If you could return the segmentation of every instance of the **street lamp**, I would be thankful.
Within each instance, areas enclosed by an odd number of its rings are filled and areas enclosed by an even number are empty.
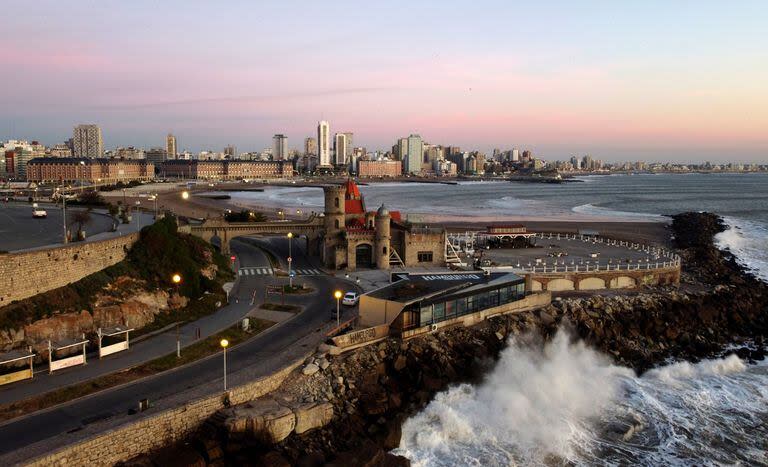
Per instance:
[[[139,207],[141,203],[137,200],[135,203],[136,207],[135,212],[136,210],[137,222],[137,231],[139,231],[140,233],[141,227],[141,213]]]
[[[63,243],[66,244],[68,243],[67,229],[66,216],[66,195],[63,189],[63,187],[61,191],[60,190],[62,202],[63,220]]]
[[[289,288],[292,289],[292,281],[293,277],[292,272],[292,241],[293,235],[290,231],[287,235],[289,247],[289,254],[287,259],[289,268]]]
[[[187,200],[189,199],[189,192],[185,190],[186,191],[183,191],[181,195],[182,199]]]
[[[226,339],[221,339],[220,344],[223,349],[223,363],[224,385],[224,391],[228,390],[227,389],[227,370],[226,368],[227,364],[226,351],[229,344],[228,340]]]
[[[154,217],[156,220],[158,216],[157,201],[158,195],[159,194],[155,193],[149,199],[153,201],[154,203]]]
[[[79,163],[81,167],[79,167],[80,171],[80,183],[81,189],[82,191],[83,181],[83,175],[82,168],[80,168],[85,166],[85,162],[81,160]]]
[[[337,327],[341,326],[340,325],[340,298],[341,300],[343,293],[339,290],[334,291],[334,296],[336,300],[337,304],[337,308],[336,312],[337,318]]]

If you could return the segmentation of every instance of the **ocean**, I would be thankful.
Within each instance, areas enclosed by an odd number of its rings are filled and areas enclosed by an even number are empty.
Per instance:
[[[373,210],[384,202],[390,210],[399,210],[414,222],[449,221],[484,221],[565,220],[602,221],[608,220],[668,222],[665,216],[685,211],[710,211],[722,216],[732,229],[717,238],[720,246],[731,250],[743,264],[762,278],[768,281],[768,173],[755,174],[673,174],[601,175],[579,177],[580,182],[555,185],[501,182],[461,182],[456,185],[417,183],[374,183],[360,187],[368,209]],[[323,211],[323,196],[320,188],[273,186],[262,192],[237,192],[231,194],[233,203],[249,207],[256,206],[293,211],[300,210],[305,214]]]
[[[424,410],[405,421],[401,446],[394,452],[408,457],[415,466],[606,465],[768,465],[768,362],[748,364],[733,354],[697,363],[673,362],[637,377],[631,369],[613,365],[608,358],[560,334],[542,350],[513,340],[482,383],[458,385],[438,394]],[[618,175],[581,177],[582,182],[557,185],[479,182],[450,185],[396,183],[372,184],[361,188],[370,210],[384,202],[390,209],[406,212],[412,220],[472,220],[534,219],[652,221],[667,222],[665,215],[686,211],[710,211],[722,216],[730,228],[716,237],[718,246],[733,251],[740,263],[768,282],[768,174],[660,175]],[[232,199],[243,204],[322,211],[322,193],[317,188],[271,188],[262,193],[237,193]]]

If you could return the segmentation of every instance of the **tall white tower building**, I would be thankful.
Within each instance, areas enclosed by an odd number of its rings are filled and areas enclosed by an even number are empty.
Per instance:
[[[330,146],[330,127],[328,121],[319,121],[317,131],[318,159],[319,165],[323,167],[331,167]]]
[[[347,160],[348,147],[347,134],[345,133],[337,133],[335,136],[335,165],[344,165]]]
[[[79,157],[98,158],[103,156],[103,143],[101,130],[96,124],[81,125],[75,127],[73,131],[73,153],[74,157]]]
[[[281,134],[276,134],[273,138],[273,160],[286,160],[288,156],[288,148],[287,137]]]

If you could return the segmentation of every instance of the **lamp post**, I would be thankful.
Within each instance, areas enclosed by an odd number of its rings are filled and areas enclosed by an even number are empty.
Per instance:
[[[66,244],[68,243],[67,229],[66,216],[66,196],[64,191],[62,188],[61,193],[62,202],[63,218],[63,243]]]
[[[221,339],[220,344],[223,349],[223,364],[224,386],[224,391],[228,390],[227,389],[227,362],[226,351],[229,344],[228,340],[226,339]]]
[[[287,259],[289,268],[289,288],[292,289],[292,281],[293,277],[292,272],[292,241],[293,235],[291,231],[287,234],[289,250],[289,254]]]
[[[189,199],[189,192],[185,190],[186,191],[183,191],[181,195],[182,199],[187,200]]]
[[[180,351],[180,333],[179,326],[177,323],[176,327],[176,331],[177,343],[176,350],[177,358],[181,358]],[[177,295],[178,294],[179,285],[182,279],[180,275],[177,273],[172,276],[171,280],[175,286]]]
[[[156,193],[149,198],[154,202],[154,217],[156,220],[158,216],[157,201],[158,194]]]
[[[86,166],[85,165],[85,163],[82,159],[79,163],[79,170],[80,174],[79,178],[81,190],[82,193],[83,181],[83,176],[82,167]]]
[[[337,321],[337,329],[340,325],[340,301],[342,297],[342,293],[339,289],[334,292],[334,298],[336,299],[337,305],[336,309]]]
[[[141,227],[141,213],[139,207],[141,203],[137,200],[135,203],[136,207],[135,209],[137,218],[137,231],[139,231],[140,233]]]

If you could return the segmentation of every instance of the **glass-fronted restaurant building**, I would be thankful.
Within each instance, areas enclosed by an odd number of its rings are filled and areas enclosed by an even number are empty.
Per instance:
[[[390,302],[391,327],[395,330],[403,331],[433,324],[465,315],[489,309],[522,299],[526,295],[524,278],[512,273],[486,273],[482,272],[433,274],[393,274],[394,283],[382,289],[370,293],[371,298],[378,301],[383,300]],[[361,317],[366,311],[363,303],[361,303]],[[395,309],[399,313],[394,316]]]

